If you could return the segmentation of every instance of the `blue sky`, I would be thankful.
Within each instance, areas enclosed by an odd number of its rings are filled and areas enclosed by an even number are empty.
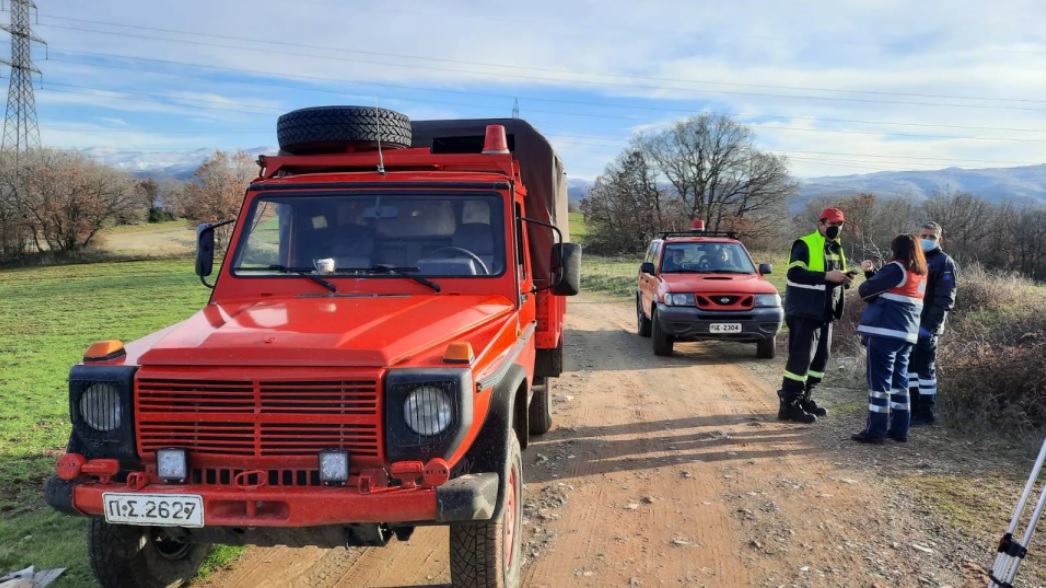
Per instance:
[[[1046,3],[1027,1],[859,1],[733,2],[646,0],[641,9],[634,2],[579,0],[350,2],[343,0],[134,2],[126,0],[37,0],[39,23],[33,30],[48,41],[48,60],[41,45],[34,47],[34,61],[45,73],[36,95],[43,143],[58,147],[126,149],[155,154],[201,149],[275,146],[275,119],[283,112],[305,106],[332,104],[379,104],[418,118],[510,116],[515,98],[522,114],[553,141],[572,177],[591,179],[624,147],[633,131],[664,126],[676,118],[707,111],[728,113],[753,126],[761,147],[789,156],[794,174],[805,177],[906,169],[1002,167],[1046,162],[1046,20]]]

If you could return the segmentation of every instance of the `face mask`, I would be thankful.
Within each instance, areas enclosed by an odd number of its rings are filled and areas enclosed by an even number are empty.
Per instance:
[[[927,239],[920,239],[920,241],[923,251],[927,252],[931,251],[937,247],[936,241]]]
[[[825,235],[828,240],[834,240],[838,238],[841,231],[841,226],[830,226],[826,228]]]

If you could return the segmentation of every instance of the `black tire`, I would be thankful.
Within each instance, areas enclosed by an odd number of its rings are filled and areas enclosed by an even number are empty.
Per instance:
[[[663,331],[661,327],[660,322],[655,313],[651,317],[652,327],[652,338],[653,348],[655,355],[664,356],[669,356],[673,353],[674,338]]]
[[[157,528],[109,524],[99,518],[91,518],[88,527],[88,554],[91,567],[100,585],[105,588],[175,588],[186,585],[195,575],[207,556],[210,548],[209,544],[186,544],[165,540],[158,540],[162,532]]]
[[[533,393],[529,410],[529,432],[534,435],[542,435],[548,432],[552,426],[551,380],[546,377],[535,377],[532,387]]]
[[[507,489],[504,507],[498,520],[483,524],[450,526],[450,560],[452,587],[457,588],[517,588],[520,584],[522,552],[522,490],[523,484],[521,451],[517,436],[510,433],[507,460],[504,476],[507,484],[515,476],[515,483]],[[511,555],[506,559],[506,550]]]
[[[410,121],[407,116],[393,111],[379,108],[354,106],[325,106],[299,109],[280,116],[277,122],[277,139],[281,152],[294,155],[317,153],[342,152],[350,145],[375,146],[380,142],[382,149],[404,148],[411,146],[412,134]]]
[[[757,358],[764,359],[773,359],[776,355],[776,338],[772,337],[760,340],[757,344]]]
[[[641,296],[637,295],[636,303],[637,321],[637,328],[638,334],[642,337],[650,337],[652,324],[651,319],[646,316],[642,308]]]

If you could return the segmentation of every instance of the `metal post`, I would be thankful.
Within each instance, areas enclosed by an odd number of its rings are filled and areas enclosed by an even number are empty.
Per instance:
[[[1041,492],[1032,516],[1026,529],[1022,541],[1018,542],[1013,539],[1017,526],[1034,488],[1046,459],[1046,439],[1043,444],[1015,511],[1006,533],[1000,541],[998,553],[990,574],[990,581],[987,588],[1012,588],[1012,582],[1016,576],[1020,564],[1027,552],[1027,548],[1036,527],[1046,507],[1046,486]]]
[[[43,74],[32,63],[31,53],[32,41],[47,44],[44,40],[33,33],[31,29],[30,11],[36,7],[32,0],[11,0],[11,25],[0,25],[1,29],[11,34],[11,60],[0,59],[0,63],[9,65],[11,69],[9,91],[3,136],[0,149],[13,150],[19,155],[40,146],[40,140],[32,77],[32,73]]]

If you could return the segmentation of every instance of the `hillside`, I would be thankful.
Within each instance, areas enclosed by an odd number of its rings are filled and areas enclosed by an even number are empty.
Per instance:
[[[871,192],[881,195],[909,196],[919,200],[924,199],[936,189],[956,191],[968,191],[994,202],[1010,199],[1037,201],[1046,204],[1046,164],[1033,166],[1002,168],[967,169],[955,167],[937,170],[885,172],[839,176],[830,176],[800,179],[801,185],[799,197],[792,207],[800,210],[805,202],[823,195],[846,195],[862,192]],[[186,179],[191,176],[194,170],[213,153],[213,149],[201,149],[177,152],[154,152],[105,148],[89,148],[82,151],[92,158],[142,177]],[[591,180],[570,177],[568,194],[571,202],[578,203],[592,186]],[[245,150],[251,154],[276,153],[278,148],[261,146]]]

